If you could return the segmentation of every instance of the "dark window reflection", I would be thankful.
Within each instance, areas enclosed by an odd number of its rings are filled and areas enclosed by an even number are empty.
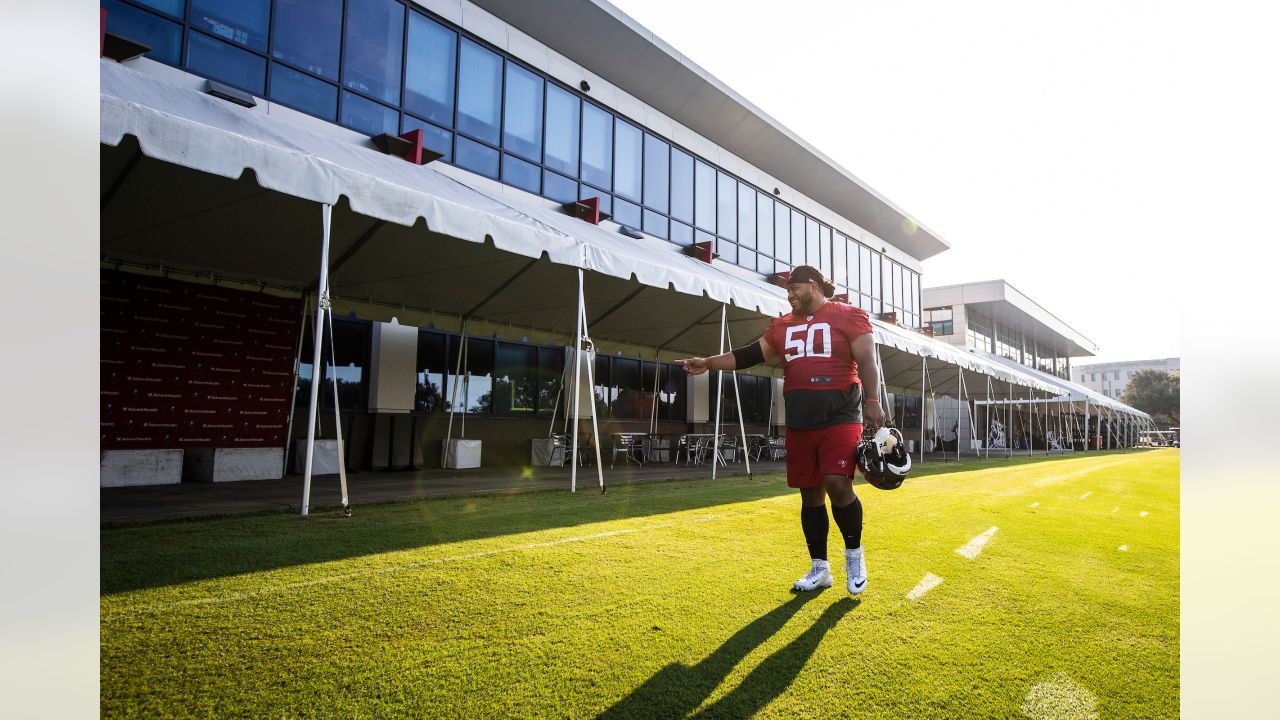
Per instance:
[[[189,32],[188,36],[187,55],[187,65],[198,74],[229,84],[258,96],[264,96],[266,59],[232,45],[196,32]]]
[[[404,6],[390,0],[348,0],[344,49],[344,86],[391,104],[399,104],[404,16]]]
[[[612,165],[613,117],[605,111],[588,103],[583,108],[582,142],[581,159],[582,164],[581,175],[583,181],[608,190],[612,188]]]
[[[332,338],[326,327],[321,357],[324,370],[318,399],[320,408],[333,410],[333,387],[336,380],[341,410],[345,412],[367,412],[368,379],[366,371],[369,362],[371,327],[368,321],[334,318],[332,324]],[[306,409],[309,405],[313,373],[314,341],[312,334],[308,332],[302,347],[298,392],[295,397],[295,407]],[[315,328],[311,322],[308,328]]]
[[[397,134],[397,127],[399,123],[399,113],[393,109],[367,99],[350,92],[344,92],[340,122],[346,126],[373,137],[383,133]]]
[[[578,172],[580,101],[576,96],[554,85],[548,84],[546,93],[545,162],[547,167],[576,178]]]
[[[267,34],[269,22],[270,0],[192,0],[189,21],[192,25],[218,37],[259,52],[265,52],[267,48]]]
[[[105,0],[101,6],[107,10],[107,28],[108,32],[148,45],[152,49],[145,55],[154,60],[176,66],[180,62],[182,30],[181,26],[150,13],[129,6],[114,0]],[[177,11],[180,15],[181,7],[179,2]]]
[[[409,16],[408,41],[405,65],[405,109],[442,126],[453,126],[454,88],[457,38],[456,33],[416,12],[411,12]]]
[[[505,106],[503,147],[530,160],[540,161],[542,156],[543,82],[541,77],[509,61],[506,65]]]
[[[459,83],[457,129],[479,140],[495,145],[499,143],[499,138],[503,62],[501,57],[468,40],[462,41]]]
[[[340,42],[341,38],[342,0],[276,0],[272,51],[273,57],[334,81],[338,80]]]
[[[274,100],[306,113],[331,121],[336,118],[337,104],[337,87],[277,63],[273,63],[271,71],[270,97]]]
[[[416,380],[417,387],[414,406],[414,412],[428,414],[442,412],[445,408],[443,391],[445,378],[449,371],[445,352],[446,336],[440,332],[420,331],[418,340]]]

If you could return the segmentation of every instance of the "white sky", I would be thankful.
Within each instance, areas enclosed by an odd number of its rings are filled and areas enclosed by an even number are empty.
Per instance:
[[[1199,132],[1216,116],[1193,88],[1218,85],[1215,71],[1202,62],[1223,52],[1250,52],[1246,36],[1263,20],[1164,2],[976,2],[932,1],[852,2],[708,0],[611,0],[615,5],[906,211],[953,246],[924,264],[925,287],[1003,278],[1098,345],[1097,356],[1076,363],[1180,356],[1180,304],[1184,299],[1181,248],[1193,241],[1185,204],[1200,173],[1188,165],[1206,150]]]

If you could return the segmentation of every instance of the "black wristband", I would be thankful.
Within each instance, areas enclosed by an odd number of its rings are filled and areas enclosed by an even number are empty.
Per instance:
[[[764,362],[765,360],[762,349],[761,349],[758,341],[745,346],[731,350],[736,362],[736,369],[744,369]]]

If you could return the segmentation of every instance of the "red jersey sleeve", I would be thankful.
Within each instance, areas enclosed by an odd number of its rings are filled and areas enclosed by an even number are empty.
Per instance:
[[[762,337],[765,341],[774,351],[780,358],[783,354],[782,349],[783,347],[780,335],[785,324],[784,320],[787,316],[772,318],[769,325]]]
[[[849,312],[845,313],[845,331],[847,335],[851,340],[858,337],[863,334],[871,333],[873,329],[870,322],[868,313],[864,309],[856,307],[852,307]]]

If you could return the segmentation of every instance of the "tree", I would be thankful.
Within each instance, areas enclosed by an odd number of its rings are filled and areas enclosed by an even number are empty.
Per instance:
[[[1136,373],[1127,386],[1121,400],[1125,404],[1149,414],[1157,426],[1164,427],[1180,426],[1180,376],[1177,372],[1172,373],[1158,370],[1141,370]]]

